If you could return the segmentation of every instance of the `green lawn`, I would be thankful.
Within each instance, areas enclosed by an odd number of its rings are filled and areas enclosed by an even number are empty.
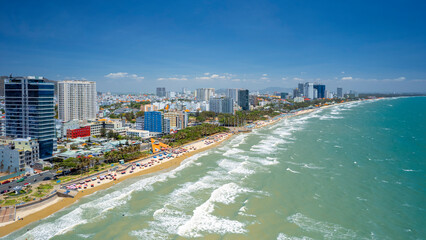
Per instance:
[[[17,203],[16,199],[9,199],[5,201],[4,205],[7,206],[13,205],[17,204]]]

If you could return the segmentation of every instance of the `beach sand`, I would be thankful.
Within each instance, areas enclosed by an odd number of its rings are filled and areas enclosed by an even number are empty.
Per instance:
[[[5,236],[17,230],[22,228],[31,223],[45,218],[62,209],[69,206],[81,198],[100,190],[106,189],[117,183],[121,182],[129,178],[157,172],[163,170],[178,167],[182,161],[194,155],[207,150],[213,148],[234,135],[228,133],[225,137],[218,141],[208,145],[204,144],[204,140],[186,144],[184,148],[188,149],[193,146],[197,149],[174,158],[161,162],[161,164],[157,164],[145,169],[141,169],[131,174],[122,175],[117,173],[117,181],[108,181],[101,184],[97,184],[93,187],[81,190],[78,193],[74,198],[61,198],[59,197],[35,208],[18,211],[16,216],[24,219],[22,220],[0,224],[0,237]]]

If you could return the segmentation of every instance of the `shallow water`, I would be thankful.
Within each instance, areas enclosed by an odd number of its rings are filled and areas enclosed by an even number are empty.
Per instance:
[[[299,117],[283,120],[276,124],[250,133],[236,136],[216,148],[194,156],[186,160],[177,168],[159,173],[130,179],[82,199],[77,203],[43,220],[29,225],[30,231],[21,230],[9,235],[6,239],[173,239],[200,238],[217,239],[425,239],[426,179],[425,171],[426,149],[426,97],[390,99],[352,103],[333,107]]]

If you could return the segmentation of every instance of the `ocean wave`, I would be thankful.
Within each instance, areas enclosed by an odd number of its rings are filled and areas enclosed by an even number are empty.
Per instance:
[[[248,159],[250,160],[250,161],[261,165],[264,166],[275,165],[279,164],[279,160],[278,162],[277,158],[272,157],[260,158],[254,158],[252,157]]]
[[[318,221],[308,217],[300,213],[295,214],[287,218],[288,221],[295,224],[302,229],[309,232],[317,232],[323,235],[324,239],[357,239],[357,235],[355,231],[348,229],[336,224],[325,222]]]
[[[277,150],[277,146],[281,144],[286,143],[286,141],[282,139],[273,136],[269,136],[267,139],[261,140],[259,144],[251,146],[250,151],[253,151],[262,154],[269,154]]]
[[[243,192],[248,192],[248,190],[240,187],[234,183],[228,183],[213,191],[209,199],[194,210],[191,218],[178,228],[178,235],[185,237],[203,237],[202,233],[215,233],[219,234],[234,233],[238,233],[242,234],[248,231],[244,228],[245,224],[235,220],[216,217],[211,213],[214,211],[215,203],[229,204],[234,202],[236,197]]]
[[[192,165],[200,157],[208,155],[210,153],[206,152],[205,153],[197,154],[188,158],[180,165],[176,168],[168,172],[141,179],[127,187],[121,188],[100,197],[87,203],[82,204],[70,212],[60,217],[53,222],[43,223],[27,232],[22,236],[18,237],[18,239],[34,238],[37,239],[49,239],[55,236],[63,234],[71,230],[76,226],[88,223],[90,218],[90,222],[98,220],[103,214],[102,213],[123,205],[129,200],[133,192],[142,191],[153,191],[153,183],[164,182],[170,178],[174,178],[178,172]],[[58,212],[50,217],[54,217],[61,212]]]
[[[277,240],[312,240],[312,238],[306,237],[307,236],[299,237],[289,236],[283,233],[279,233],[278,238],[277,236]]]
[[[225,156],[233,156],[235,154],[239,153],[244,152],[243,150],[236,148],[232,148],[228,150],[224,153],[222,154]]]
[[[247,138],[248,134],[240,134],[229,142],[229,145],[232,145],[233,148],[235,148],[239,146],[244,143],[246,138]]]
[[[323,120],[327,120],[338,119],[342,119],[345,117],[340,117],[328,115],[323,115],[325,116],[322,116],[318,119]]]
[[[422,170],[408,169],[401,169],[405,172],[419,172]]]
[[[310,164],[303,164],[302,166],[303,168],[314,169],[324,169],[324,167],[319,167],[312,163],[308,163]]]
[[[289,168],[286,169],[286,170],[291,172],[294,173],[299,174],[300,172],[293,170]]]

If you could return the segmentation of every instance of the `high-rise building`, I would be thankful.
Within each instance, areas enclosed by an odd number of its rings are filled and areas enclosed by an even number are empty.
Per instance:
[[[209,103],[209,110],[216,113],[220,113],[222,111],[221,98],[210,98]]]
[[[321,84],[315,84],[314,87],[314,89],[318,90],[317,91],[317,98],[326,98],[326,86]]]
[[[304,96],[310,99],[314,99],[314,84],[312,83],[307,82],[306,84],[305,82],[304,89]]]
[[[157,97],[166,97],[166,91],[164,87],[159,87],[156,89],[156,93]]]
[[[54,118],[55,114],[54,105],[54,84],[45,82],[42,78],[18,77],[12,77],[5,80],[5,101],[6,123],[6,136],[17,138],[29,138],[36,139],[39,144],[39,159],[46,159],[52,157],[54,145],[55,131],[55,122]]]
[[[343,98],[343,89],[341,88],[337,88],[337,98]]]
[[[289,94],[285,92],[281,92],[283,93],[280,93],[280,98],[283,99],[287,99],[287,98]]]
[[[97,109],[97,100],[96,83],[92,81],[78,81],[66,80],[64,81],[58,82],[58,95],[59,100],[58,109],[58,118],[66,122],[73,120],[91,120],[96,119]]]
[[[249,101],[250,105],[257,106],[258,106],[259,101],[257,96],[255,95],[250,95],[249,97]]]
[[[222,101],[222,113],[231,114],[235,113],[234,112],[234,100],[231,98],[223,98]]]
[[[163,117],[162,112],[158,111],[151,111],[149,112],[145,112],[144,115],[144,130],[147,130],[151,132],[162,133],[163,131]]]
[[[297,96],[293,96],[296,97],[301,97],[305,95],[304,89],[304,85],[303,83],[299,83],[298,86],[297,90],[298,88]]]
[[[144,118],[146,117],[142,116],[140,116],[136,118],[136,127],[135,125],[136,130],[144,130]]]
[[[226,89],[226,97],[233,99],[233,100],[236,104],[238,101],[238,90],[240,89]]]
[[[171,123],[170,119],[164,118],[163,116],[163,120],[162,133],[166,134],[170,134],[170,129],[171,129],[170,125]]]
[[[210,111],[212,111],[218,113],[222,113],[233,114],[234,111],[233,110],[234,101],[232,98],[226,97],[224,98],[211,98],[209,102],[210,107]]]
[[[212,97],[215,93],[215,89],[213,88],[200,88],[196,90],[196,99],[199,101],[209,101],[210,97]]]
[[[178,130],[186,128],[187,125],[184,123],[186,122],[185,118],[185,114],[181,111],[176,111],[172,112],[165,112],[164,115],[164,119],[169,119],[170,121],[170,129],[174,130]]]
[[[238,92],[238,104],[242,109],[243,110],[249,110],[249,90],[245,89],[240,89]]]

